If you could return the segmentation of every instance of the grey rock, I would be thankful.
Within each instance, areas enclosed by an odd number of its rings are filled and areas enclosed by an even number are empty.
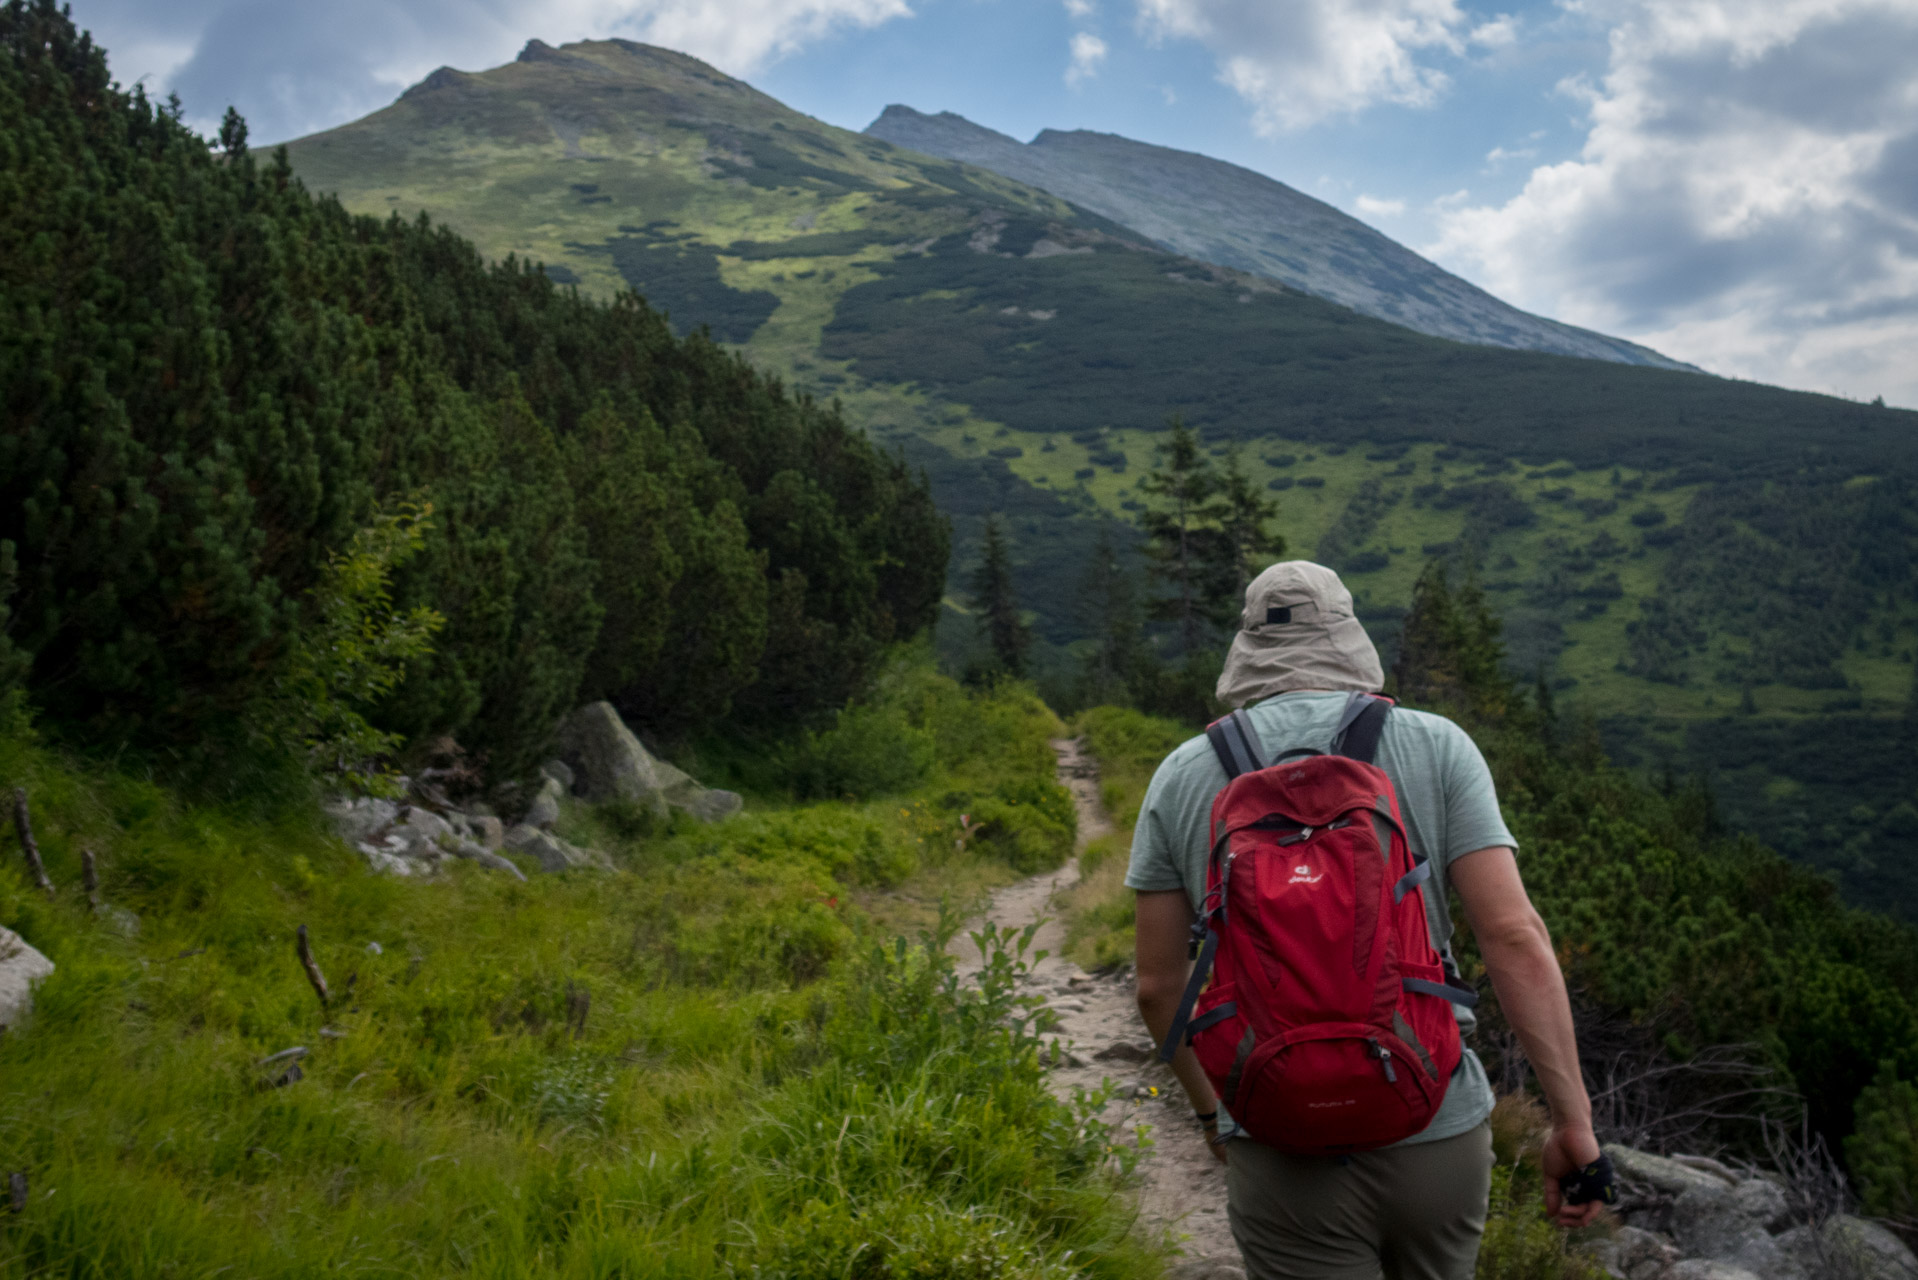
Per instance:
[[[505,826],[499,818],[490,814],[468,814],[468,825],[475,841],[487,849],[497,849],[503,846]]]
[[[663,815],[669,807],[683,810],[704,821],[714,821],[738,812],[743,803],[736,793],[706,789],[686,773],[650,755],[608,702],[598,702],[579,708],[560,725],[554,741],[562,760],[573,767],[577,775],[576,791],[592,804],[621,799],[647,805]]]
[[[453,851],[455,855],[463,859],[476,862],[491,869],[505,872],[520,880],[524,881],[526,877],[519,867],[495,851],[470,841],[465,841],[457,845]]]
[[[383,948],[379,942],[375,941],[370,941],[366,944],[365,951],[369,954],[377,956],[383,954]]]
[[[554,759],[547,761],[540,766],[540,772],[546,778],[559,783],[564,792],[570,794],[576,784],[575,772],[563,761]]]
[[[533,802],[521,820],[521,825],[543,829],[552,827],[558,820],[560,813],[559,800],[566,792],[565,786],[553,778],[547,776]]]
[[[1669,1157],[1673,1162],[1694,1170],[1718,1177],[1725,1185],[1735,1186],[1746,1179],[1744,1175],[1715,1159],[1705,1156],[1680,1153]]]
[[[1055,1011],[1065,1013],[1081,1013],[1086,1011],[1087,1007],[1083,1001],[1075,999],[1056,999],[1051,1002],[1049,1007]]]
[[[1825,1273],[1824,1247],[1816,1229],[1808,1225],[1799,1225],[1774,1236],[1774,1244],[1806,1274],[1821,1278]]]
[[[1664,1280],[1774,1280],[1770,1273],[1755,1272],[1746,1268],[1719,1260],[1701,1259],[1690,1259],[1677,1263],[1664,1273]]]
[[[1115,1042],[1095,1052],[1092,1057],[1097,1061],[1143,1063],[1152,1060],[1155,1050],[1129,1042]]]
[[[536,859],[545,872],[559,872],[577,868],[612,869],[611,861],[604,853],[575,846],[548,833],[521,824],[508,831],[506,837],[507,847]]]
[[[1667,1240],[1650,1232],[1627,1226],[1591,1246],[1589,1252],[1592,1259],[1610,1275],[1625,1280],[1639,1280],[1643,1277],[1660,1276],[1680,1257],[1678,1250]]]
[[[1735,1190],[1714,1177],[1714,1186],[1692,1188],[1679,1196],[1672,1210],[1672,1232],[1681,1251],[1690,1258],[1718,1261],[1740,1267],[1771,1280],[1803,1280],[1803,1271],[1741,1207]]]
[[[31,1012],[34,986],[55,971],[54,963],[11,930],[0,925],[0,1028],[14,1028],[23,1024]]]
[[[431,866],[442,860],[457,841],[451,824],[444,818],[430,810],[417,806],[410,806],[403,809],[397,819],[386,828],[383,838],[372,842],[389,852]]]
[[[1848,1215],[1830,1218],[1824,1225],[1821,1233],[1827,1257],[1837,1260],[1860,1280],[1911,1280],[1918,1275],[1918,1257],[1894,1234],[1878,1224]]]
[[[743,809],[743,798],[738,793],[721,789],[702,789],[679,805],[690,815],[703,822],[715,822],[734,815]]]
[[[356,845],[370,840],[398,818],[399,805],[391,801],[369,797],[338,795],[322,801],[321,810],[326,823],[336,836],[347,843]]]
[[[384,843],[361,842],[356,847],[366,858],[374,870],[405,877],[428,874],[432,868],[426,863],[404,856]]]
[[[1734,1199],[1741,1212],[1769,1232],[1778,1232],[1789,1224],[1790,1207],[1784,1191],[1774,1183],[1761,1178],[1752,1178],[1738,1184],[1733,1190]]]
[[[1605,1152],[1611,1157],[1618,1175],[1622,1181],[1652,1188],[1670,1195],[1678,1195],[1695,1188],[1727,1189],[1725,1181],[1719,1177],[1690,1168],[1673,1160],[1616,1144],[1604,1146]]]

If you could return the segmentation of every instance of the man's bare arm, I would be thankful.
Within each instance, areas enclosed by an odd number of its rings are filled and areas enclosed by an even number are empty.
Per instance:
[[[1172,1025],[1192,965],[1187,955],[1187,939],[1193,913],[1185,891],[1139,892],[1136,896],[1136,960],[1137,998],[1142,1017],[1156,1044],[1162,1044]],[[1171,1065],[1197,1114],[1216,1112],[1217,1098],[1189,1045],[1181,1048]],[[1225,1161],[1224,1147],[1215,1145],[1211,1148],[1216,1158]]]
[[[1493,846],[1458,857],[1446,868],[1449,880],[1458,893],[1505,1016],[1526,1052],[1551,1110],[1553,1128],[1542,1157],[1547,1208],[1562,1226],[1583,1226],[1595,1218],[1601,1207],[1597,1202],[1576,1207],[1563,1204],[1557,1179],[1597,1159],[1600,1150],[1592,1128],[1591,1107],[1578,1062],[1577,1047],[1567,992],[1547,928],[1526,894],[1511,848]]]

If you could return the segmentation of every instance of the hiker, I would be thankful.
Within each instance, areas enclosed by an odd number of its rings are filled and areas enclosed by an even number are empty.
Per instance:
[[[1565,986],[1545,926],[1526,895],[1486,762],[1468,735],[1444,717],[1390,706],[1377,653],[1335,572],[1307,561],[1275,563],[1248,586],[1243,617],[1216,688],[1219,701],[1237,710],[1173,752],[1154,774],[1137,822],[1126,883],[1137,892],[1137,992],[1141,1014],[1183,1085],[1214,1157],[1226,1164],[1229,1220],[1251,1278],[1470,1280],[1488,1208],[1493,1094],[1480,1061],[1459,1039],[1474,1030],[1473,994],[1451,962],[1448,891],[1456,891],[1501,1005],[1544,1090],[1552,1125],[1542,1153],[1546,1209],[1561,1227],[1586,1226],[1615,1192],[1592,1127]]]

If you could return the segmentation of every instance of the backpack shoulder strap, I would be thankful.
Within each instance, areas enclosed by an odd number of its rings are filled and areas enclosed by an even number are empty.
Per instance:
[[[1205,732],[1225,772],[1228,782],[1243,774],[1257,771],[1265,767],[1257,734],[1244,710],[1235,710],[1208,726]]]
[[[1350,694],[1331,744],[1331,752],[1369,764],[1374,760],[1386,720],[1393,705],[1390,700],[1364,693],[1355,692]]]

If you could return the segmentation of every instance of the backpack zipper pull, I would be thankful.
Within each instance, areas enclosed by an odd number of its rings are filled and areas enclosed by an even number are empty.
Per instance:
[[[1379,1058],[1386,1080],[1390,1083],[1396,1083],[1396,1074],[1391,1061],[1392,1055],[1390,1049],[1374,1038],[1369,1042]]]

